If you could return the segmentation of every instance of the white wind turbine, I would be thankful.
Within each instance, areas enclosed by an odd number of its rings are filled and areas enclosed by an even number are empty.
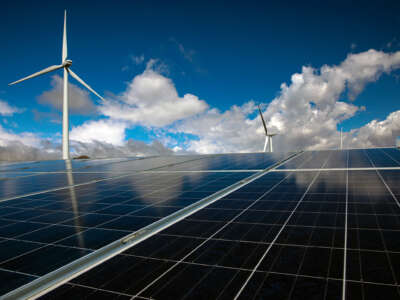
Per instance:
[[[266,150],[267,148],[267,143],[269,147],[268,151],[269,152],[273,152],[272,139],[273,136],[277,135],[276,133],[268,134],[268,132],[267,127],[265,122],[261,111],[260,106],[258,106],[259,111],[260,115],[263,125],[265,132],[266,137],[264,147],[264,152],[267,152]]]
[[[104,98],[102,97],[87,84],[77,75],[70,69],[72,62],[71,60],[67,59],[67,44],[66,21],[66,12],[65,10],[64,17],[63,41],[62,48],[62,65],[55,65],[51,66],[33,74],[11,83],[8,85],[13,85],[26,80],[60,69],[63,69],[64,73],[63,74],[63,120],[62,143],[62,158],[68,161],[69,157],[69,124],[68,111],[69,107],[68,102],[68,75],[70,75],[98,97],[104,101]]]

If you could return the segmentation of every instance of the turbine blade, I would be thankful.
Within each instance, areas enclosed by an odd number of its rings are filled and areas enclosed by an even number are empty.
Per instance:
[[[10,86],[26,80],[29,79],[45,74],[56,70],[64,67],[64,65],[53,65],[55,66],[51,66],[33,74],[25,77],[19,80],[13,82],[9,84]]]
[[[66,60],[67,56],[67,40],[66,23],[66,11],[65,9],[64,16],[64,23],[63,36],[62,53],[62,63]]]
[[[259,104],[258,107],[259,111],[262,121],[265,131],[265,134],[268,135],[268,133],[267,128],[262,114]]]
[[[67,69],[70,75],[74,78],[84,86],[90,91],[102,100],[104,101],[106,100],[95,91],[87,84],[77,75],[70,69],[68,67]]]

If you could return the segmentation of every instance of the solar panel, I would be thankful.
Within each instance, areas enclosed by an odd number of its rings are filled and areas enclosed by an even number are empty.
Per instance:
[[[400,229],[400,183],[399,152],[396,148],[333,151],[317,151],[298,153],[282,164],[274,165],[279,159],[265,154],[223,155],[201,157],[176,165],[79,186],[75,191],[76,205],[72,205],[69,188],[1,202],[0,217],[0,270],[11,283],[1,291],[10,293],[15,289],[54,270],[88,254],[97,253],[129,234],[170,219],[182,211],[184,217],[158,229],[135,244],[130,245],[104,261],[42,296],[43,299],[99,298],[122,299],[162,299],[166,298],[183,299],[357,299],[399,299],[400,261],[398,236]],[[135,162],[117,162],[120,166]],[[256,172],[267,167],[272,169]]]
[[[377,167],[384,168],[384,167],[395,168],[400,167],[400,151],[394,148],[378,148],[376,149],[355,149],[343,151],[337,150],[315,151],[306,152],[292,160],[277,168],[280,169],[317,169],[321,168],[325,169],[344,168],[373,168]],[[308,160],[308,162],[304,164],[304,160]]]
[[[254,170],[259,170],[264,169],[278,161],[279,161],[287,157],[292,153],[245,153],[241,154],[229,154],[215,155],[201,156],[203,159],[194,160],[189,163],[160,168],[160,170],[177,171],[190,171],[213,170],[241,170],[245,169]]]
[[[0,229],[2,236],[13,239],[12,243],[7,240],[0,244],[0,251],[8,256],[0,262],[0,267],[9,270],[36,275],[43,275],[69,262],[147,225],[173,212],[247,176],[249,173],[237,173],[211,174],[207,173],[195,174],[148,174],[134,175],[115,180],[110,180],[104,183],[86,185],[84,189],[77,188],[75,198],[69,195],[69,190],[51,193],[44,193],[32,200],[28,197],[4,202],[0,210],[1,217],[9,223]],[[14,248],[18,248],[18,254],[15,258]],[[54,258],[54,262],[49,261],[49,254]],[[39,206],[35,205],[40,202]]]
[[[4,163],[0,164],[0,172],[45,172],[62,171],[68,168],[76,169],[80,169],[93,166],[106,165],[114,163],[122,162],[140,159],[136,157],[128,157],[126,158],[118,158],[102,159],[80,160],[72,160],[67,163],[63,160],[39,161],[24,162],[14,163]]]

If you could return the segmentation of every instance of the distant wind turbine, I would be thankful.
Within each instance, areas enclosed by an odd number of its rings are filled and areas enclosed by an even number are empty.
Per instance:
[[[264,152],[267,152],[266,150],[267,148],[267,143],[269,147],[268,151],[269,152],[273,152],[272,139],[273,136],[277,135],[276,133],[268,134],[268,132],[267,127],[265,122],[259,105],[258,106],[258,107],[260,115],[263,125],[265,132],[266,139],[265,140],[264,148]]]
[[[10,86],[26,80],[60,69],[64,69],[63,78],[63,111],[62,152],[62,157],[65,161],[69,159],[69,120],[68,113],[69,107],[68,102],[68,75],[70,75],[74,78],[99,98],[104,101],[104,98],[102,97],[95,91],[76,74],[70,69],[72,62],[71,60],[67,59],[67,43],[66,20],[66,10],[64,13],[64,28],[63,33],[62,56],[62,65],[54,65],[28,76],[16,81],[9,84]]]

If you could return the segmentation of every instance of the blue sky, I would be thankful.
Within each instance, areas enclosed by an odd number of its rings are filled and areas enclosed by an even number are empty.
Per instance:
[[[363,53],[371,49],[386,53],[396,53],[400,48],[400,1],[377,1],[361,2],[335,1],[329,4],[318,1],[268,3],[264,1],[203,2],[179,1],[96,1],[24,1],[20,2],[6,1],[0,13],[0,28],[2,67],[0,74],[0,100],[23,110],[2,118],[1,124],[4,131],[17,135],[29,133],[56,141],[61,125],[51,120],[58,110],[37,100],[43,92],[51,90],[52,73],[8,88],[8,83],[48,66],[61,63],[61,49],[63,10],[67,8],[68,40],[69,56],[73,61],[72,69],[96,90],[110,99],[121,97],[136,76],[143,74],[150,59],[156,61],[151,70],[170,80],[180,97],[190,93],[207,104],[207,110],[218,109],[221,115],[234,105],[241,106],[253,100],[255,104],[265,103],[265,111],[269,102],[280,95],[282,82],[291,85],[291,75],[302,72],[303,65],[319,69],[325,64],[329,66],[339,65],[351,54]],[[393,63],[395,67],[386,73],[379,73],[374,80],[370,80],[352,103],[345,91],[338,100],[364,107],[337,124],[347,132],[357,129],[374,120],[383,121],[391,113],[399,110],[400,80],[397,64]],[[206,112],[199,108],[197,112],[184,115],[169,123],[155,126],[131,120],[124,127],[125,140],[130,138],[147,142],[158,139],[168,147],[190,148],[188,140],[200,140],[205,136],[190,129],[177,133],[177,124]],[[110,115],[98,113],[82,115],[71,113],[71,126],[81,126],[86,122],[109,119]],[[243,150],[236,143],[234,147],[223,149],[217,148],[217,152]],[[251,109],[245,116],[251,121],[256,119],[256,111]],[[272,128],[284,130],[271,121]],[[91,101],[96,104],[97,98],[90,96]]]

